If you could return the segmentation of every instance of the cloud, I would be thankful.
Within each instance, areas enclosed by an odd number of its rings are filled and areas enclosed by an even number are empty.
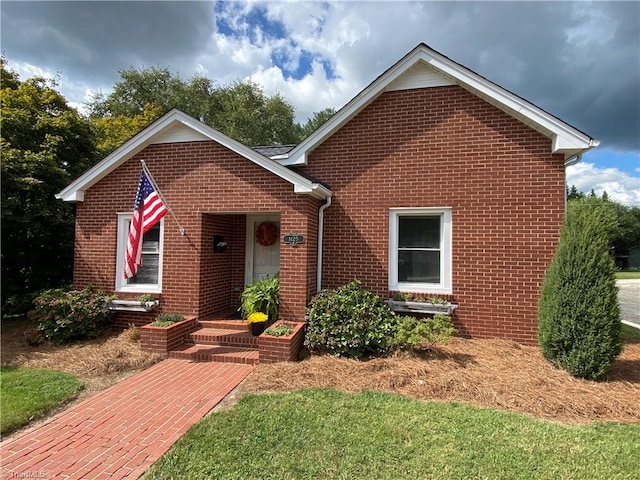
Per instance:
[[[575,185],[578,190],[587,193],[593,189],[598,196],[601,196],[605,190],[609,197],[616,201],[629,206],[640,206],[640,176],[634,176],[618,169],[613,167],[605,168],[599,168],[592,163],[586,162],[582,162],[567,168],[567,182],[568,186]]]
[[[626,151],[640,152],[640,2],[203,2],[167,2],[1,2],[2,48],[10,62],[33,65],[48,71],[60,71],[76,88],[65,93],[72,102],[82,103],[86,91],[112,86],[119,78],[118,69],[156,65],[167,66],[185,78],[199,72],[221,84],[248,77],[261,83],[268,94],[280,92],[296,107],[299,121],[326,107],[339,108],[416,45],[422,41],[449,57],[528,100],[600,140],[605,147]]]

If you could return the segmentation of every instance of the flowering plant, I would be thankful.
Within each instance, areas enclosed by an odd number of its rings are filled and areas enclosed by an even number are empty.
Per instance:
[[[247,319],[248,323],[257,323],[266,322],[268,318],[269,317],[265,314],[261,312],[255,312],[251,314],[250,314]]]

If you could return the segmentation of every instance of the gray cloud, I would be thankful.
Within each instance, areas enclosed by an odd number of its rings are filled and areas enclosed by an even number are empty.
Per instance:
[[[421,41],[602,141],[605,148],[640,152],[640,2],[371,2],[318,4],[242,4],[238,8],[224,3],[217,10],[244,16],[255,7],[268,10],[269,18],[280,20],[296,49],[305,48],[327,60],[336,74],[335,82],[316,77],[311,84],[336,100],[346,101]],[[114,85],[118,69],[154,65],[168,66],[186,78],[200,69],[214,80],[240,78],[257,74],[266,79],[271,52],[280,47],[270,45],[268,38],[254,44],[247,38],[225,38],[215,31],[215,4],[207,2],[1,2],[2,48],[8,60],[36,65],[51,71],[59,70],[74,82],[97,86]],[[297,83],[270,73],[268,88],[289,93],[297,108],[305,112],[322,109],[328,96],[296,94]]]
[[[152,65],[170,66],[175,69],[193,69],[189,62],[194,52],[205,47],[214,24],[212,4],[205,2],[4,2],[2,4],[2,49],[9,58],[28,62],[52,70],[61,70],[70,77],[81,77],[89,81],[102,81],[105,77],[117,80],[117,70],[131,66]]]

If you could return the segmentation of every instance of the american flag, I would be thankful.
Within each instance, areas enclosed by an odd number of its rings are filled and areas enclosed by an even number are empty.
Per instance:
[[[135,276],[139,267],[142,263],[142,245],[143,235],[151,228],[167,213],[167,209],[156,190],[143,169],[141,173],[136,196],[133,213],[130,225],[126,250],[126,258],[124,270],[124,275],[127,279]]]

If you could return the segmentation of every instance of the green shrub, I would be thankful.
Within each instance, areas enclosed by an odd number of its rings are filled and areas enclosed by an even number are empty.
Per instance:
[[[267,335],[279,337],[286,336],[290,335],[293,331],[293,326],[283,323],[282,323],[277,326],[273,326],[266,329],[264,332]]]
[[[95,290],[89,286],[82,290],[72,290],[56,289],[48,290],[39,295],[34,301],[35,308],[28,314],[37,324],[37,330],[45,339],[58,343],[63,343],[78,339],[94,338],[111,326],[111,313],[107,305],[114,297],[105,295],[99,290]]]
[[[565,369],[575,376],[590,379],[602,379],[621,350],[621,325],[613,260],[608,253],[608,236],[613,220],[605,209],[599,207],[588,198],[570,202],[566,221],[562,231],[557,251],[544,279],[538,308],[538,336],[543,356],[552,363]]]
[[[313,298],[307,310],[308,318],[305,345],[312,351],[334,355],[359,358],[369,354],[387,354],[393,346],[393,340],[396,317],[385,302],[375,294],[362,288],[359,281],[355,280],[335,289],[322,291]]]
[[[152,326],[163,327],[169,326],[184,320],[184,316],[179,313],[161,313],[156,316],[155,320],[151,324]]]
[[[279,301],[279,276],[274,276],[253,283],[245,288],[241,296],[241,305],[240,309],[245,319],[254,312],[264,312],[268,317],[268,325],[274,322],[278,319]]]
[[[450,317],[441,313],[433,315],[433,318],[419,319],[409,316],[398,317],[395,338],[395,344],[398,348],[405,349],[431,348],[437,343],[446,343],[456,332]]]

